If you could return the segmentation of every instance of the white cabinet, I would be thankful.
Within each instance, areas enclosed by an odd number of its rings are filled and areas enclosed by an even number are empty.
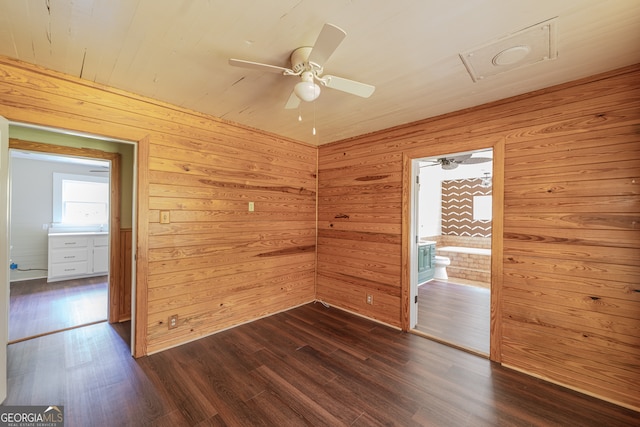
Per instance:
[[[51,233],[49,237],[48,262],[48,282],[101,275],[107,274],[109,265],[109,238],[107,233]]]
[[[94,239],[93,252],[93,273],[107,273],[109,269],[109,255],[108,238],[105,237],[104,239]]]

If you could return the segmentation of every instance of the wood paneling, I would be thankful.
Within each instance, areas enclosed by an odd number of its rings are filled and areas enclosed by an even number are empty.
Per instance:
[[[640,408],[640,365],[637,354],[640,349],[640,236],[638,229],[640,213],[640,67],[636,66],[448,115],[319,147],[319,235],[317,296],[332,304],[404,328],[408,323],[408,274],[401,270],[408,265],[409,228],[404,218],[402,224],[390,220],[410,215],[406,205],[410,159],[492,146],[502,160],[494,163],[494,199],[498,199],[500,210],[494,210],[494,225],[504,226],[501,240],[492,242],[492,335],[491,358],[515,368],[636,409]],[[368,236],[375,245],[363,246],[361,236]],[[366,293],[374,295],[373,305],[366,304]]]
[[[85,132],[137,142],[137,197],[136,262],[135,355],[139,356],[171,347],[220,330],[311,301],[315,298],[316,174],[317,148],[312,146],[230,123],[205,115],[6,58],[0,58],[0,114],[11,120]],[[177,328],[169,330],[167,322],[170,315],[179,315]],[[167,212],[169,223],[160,223],[160,211]],[[248,202],[255,202],[255,212],[248,212]]]
[[[405,326],[408,302],[406,181],[407,167],[411,158],[493,147],[497,165],[494,169],[494,197],[504,208],[494,214],[494,232],[504,224],[504,240],[492,241],[492,358],[524,371],[630,407],[640,408],[640,367],[636,358],[639,338],[637,311],[638,302],[637,225],[640,211],[638,137],[640,118],[640,67],[632,67],[472,109],[316,148],[148,99],[0,57],[0,114],[14,120],[138,141],[138,216],[136,248],[136,356],[158,351],[316,298],[398,327]],[[168,330],[167,319],[177,313],[178,327]],[[318,189],[317,268],[316,263],[316,185]],[[248,212],[249,201],[255,202],[255,212]],[[366,304],[366,294],[373,295],[373,304]],[[164,211],[170,223],[159,221]]]
[[[118,280],[117,295],[118,300],[117,309],[117,315],[112,322],[123,322],[131,319],[132,297],[132,229],[121,229],[120,238],[120,264]]]

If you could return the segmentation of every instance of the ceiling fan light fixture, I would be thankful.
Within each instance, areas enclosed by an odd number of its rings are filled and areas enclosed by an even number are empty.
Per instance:
[[[312,81],[301,81],[294,86],[294,92],[298,98],[299,98],[303,101],[309,102],[313,101],[319,97],[321,89],[317,84]]]
[[[458,164],[454,162],[453,162],[445,161],[447,162],[442,162],[441,167],[444,170],[452,170],[457,168],[458,166]]]
[[[457,168],[458,167],[458,163],[451,159],[443,158],[437,160],[440,164],[442,169],[445,170],[452,170]]]

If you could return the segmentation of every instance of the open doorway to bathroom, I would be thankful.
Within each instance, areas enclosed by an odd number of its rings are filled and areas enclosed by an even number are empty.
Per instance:
[[[490,350],[491,275],[492,197],[493,149],[450,154],[413,160],[416,177],[414,192],[414,227],[417,235],[415,252],[418,256],[416,280],[412,284],[416,302],[413,306],[414,330],[433,339],[488,357]]]

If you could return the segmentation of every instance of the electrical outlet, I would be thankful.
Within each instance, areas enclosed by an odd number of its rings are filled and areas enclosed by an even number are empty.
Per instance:
[[[248,202],[248,211],[250,212],[254,212],[255,208],[255,203],[253,202]]]
[[[171,329],[176,328],[178,323],[178,316],[179,315],[175,314],[169,317],[168,328]]]
[[[373,303],[373,295],[371,294],[367,294],[366,297],[366,303],[372,305]]]

